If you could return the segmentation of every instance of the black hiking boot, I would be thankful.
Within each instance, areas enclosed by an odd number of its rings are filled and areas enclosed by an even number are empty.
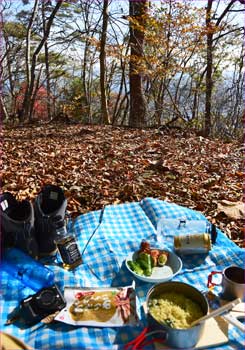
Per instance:
[[[38,258],[38,247],[35,236],[34,227],[34,212],[32,204],[27,200],[19,201],[9,192],[4,192],[0,197],[1,224],[2,248],[14,247],[18,248],[22,250],[34,258]]]
[[[56,243],[54,242],[55,232],[55,227],[53,223],[55,217],[60,216],[64,220],[67,205],[67,201],[64,195],[63,191],[60,187],[53,185],[45,185],[37,197],[34,202],[35,222],[35,227],[36,237],[39,249],[39,256],[40,258],[45,256],[54,255],[57,249]]]

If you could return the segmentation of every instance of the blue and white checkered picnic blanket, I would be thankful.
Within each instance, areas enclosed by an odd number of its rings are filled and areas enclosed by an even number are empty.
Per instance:
[[[152,198],[146,198],[139,202],[107,206],[102,210],[87,213],[77,217],[72,228],[76,234],[80,250],[83,254],[83,264],[73,271],[67,271],[57,265],[46,265],[55,272],[55,282],[63,292],[64,286],[95,287],[127,286],[132,284],[133,277],[126,268],[124,260],[129,253],[138,249],[142,239],[155,239],[158,220],[163,216],[167,219],[184,217],[189,220],[206,220],[202,214],[185,207]],[[147,292],[153,285],[136,279],[136,289],[140,322],[138,327],[107,328],[77,327],[58,322],[45,325],[41,323],[25,329],[21,329],[15,324],[4,326],[10,312],[18,305],[19,301],[33,292],[5,272],[1,270],[1,317],[2,323],[1,330],[13,335],[21,339],[36,350],[56,349],[63,350],[84,350],[123,349],[124,344],[136,337],[147,323],[141,306],[145,299]],[[183,270],[173,279],[190,284],[202,291],[206,289],[208,274],[214,270],[222,270],[227,266],[233,264],[244,267],[244,251],[227,238],[224,233],[218,230],[218,238],[212,249],[204,260],[201,254],[183,258]],[[244,334],[236,328],[229,324],[229,344],[214,348],[217,350],[244,349]]]

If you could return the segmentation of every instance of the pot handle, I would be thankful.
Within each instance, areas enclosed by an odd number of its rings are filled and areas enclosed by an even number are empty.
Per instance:
[[[212,288],[212,287],[221,285],[221,281],[220,283],[214,283],[212,280],[213,276],[217,274],[222,274],[222,271],[213,271],[208,275],[208,279],[207,286],[208,288]]]
[[[140,332],[139,336],[134,339],[126,344],[125,344],[124,348],[125,350],[130,348],[130,346],[132,350],[141,350],[145,349],[143,347],[155,342],[165,342],[167,338],[167,333],[168,332],[159,330],[153,331],[149,331],[149,327],[145,327],[141,333]],[[160,338],[154,337],[151,339],[147,340],[147,336],[148,337],[157,333],[159,333],[163,334],[164,332],[164,338]]]

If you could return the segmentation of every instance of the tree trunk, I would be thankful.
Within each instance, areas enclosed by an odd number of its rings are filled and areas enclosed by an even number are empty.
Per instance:
[[[37,80],[36,78],[35,86],[33,88],[32,96],[30,100],[30,102],[29,113],[31,117],[34,116],[34,107],[38,91],[39,87],[41,74],[42,72],[42,68],[41,68],[38,73]],[[29,121],[31,121],[31,118],[29,118]]]
[[[98,31],[98,27],[101,18],[98,18],[98,23],[94,26],[90,23],[89,14],[93,11],[91,7],[92,5],[92,1],[90,2],[83,2],[83,6],[84,10],[82,12],[82,17],[81,19],[84,24],[85,30],[83,34],[86,34],[84,45],[83,54],[83,58],[81,66],[81,76],[83,91],[82,91],[84,98],[84,113],[86,116],[86,121],[90,124],[93,122],[92,117],[92,107],[91,109],[92,101],[91,103],[92,97],[92,90],[91,92],[93,77],[93,58],[91,52],[92,51],[91,46],[91,41],[90,39],[94,37]],[[101,16],[103,17],[103,13]]]
[[[55,19],[56,14],[64,1],[65,0],[61,0],[56,3],[56,4],[48,19],[43,37],[40,42],[39,44],[34,51],[31,61],[31,68],[30,66],[29,57],[27,57],[27,63],[28,63],[27,68],[27,86],[24,101],[24,109],[25,115],[30,121],[32,118],[30,107],[33,105],[33,94],[35,87],[35,83],[36,79],[35,74],[36,67],[38,56],[40,52],[47,40],[49,36],[50,30],[53,23],[54,17]],[[33,18],[37,11],[36,6],[38,4],[38,0],[36,0],[34,9],[32,15],[32,21],[33,23]],[[31,21],[30,21],[28,35],[29,39],[30,39],[32,25]],[[27,46],[27,56],[31,54],[30,53],[28,54],[29,49],[30,51],[30,41]]]
[[[9,115],[4,103],[1,93],[0,96],[0,122],[6,119],[8,120],[9,119]]]
[[[47,99],[47,112],[48,120],[51,120],[52,116],[51,109],[51,90],[50,77],[49,60],[49,51],[47,41],[45,44],[45,59],[46,77],[46,81]]]
[[[45,63],[46,77],[46,81],[47,99],[47,112],[48,120],[51,120],[51,95],[50,78],[49,59],[49,52],[47,40],[44,45]],[[46,28],[46,14],[45,16],[46,8],[46,4],[43,0],[42,5],[43,29],[43,33],[45,36]]]
[[[117,94],[117,98],[115,103],[114,108],[112,120],[112,124],[114,125],[117,124],[117,119],[118,117],[121,113],[123,109],[122,106],[125,99],[126,101],[127,95],[127,90],[126,75],[125,70],[126,66],[125,62],[122,61],[122,58],[121,60],[121,70],[122,72],[120,82],[119,90]],[[125,93],[123,97],[122,98],[123,90],[124,88],[125,92]]]
[[[233,5],[237,0],[231,0],[227,5],[221,14],[216,20],[217,21],[212,24],[211,15],[213,0],[209,0],[206,9],[206,19],[207,39],[206,43],[207,45],[207,51],[206,56],[207,60],[206,81],[206,91],[205,114],[205,121],[204,134],[206,137],[211,135],[211,109],[212,101],[213,79],[212,75],[213,71],[213,34],[215,31],[215,27],[217,28],[220,24],[223,19]]]
[[[26,36],[26,51],[25,55],[26,65],[26,85],[24,98],[21,113],[20,112],[21,118],[21,123],[29,114],[29,109],[31,96],[30,89],[30,76],[31,74],[30,69],[31,71],[30,64],[30,54],[31,38],[31,34],[32,28],[36,15],[37,15],[38,7],[39,0],[35,0],[34,6],[33,9],[30,20],[28,24]]]
[[[129,77],[130,99],[129,126],[132,127],[144,127],[146,124],[146,103],[143,90],[143,86],[142,75],[140,71],[139,63],[143,57],[144,33],[143,29],[138,30],[133,23],[130,23],[130,44],[131,48],[129,68]],[[147,11],[148,1],[144,0],[138,1],[133,0],[129,0],[129,14],[132,19],[136,20],[142,28],[144,28],[144,16]]]
[[[206,90],[205,111],[205,119],[204,134],[207,138],[210,135],[211,131],[211,105],[212,93],[213,83],[212,79],[213,59],[213,46],[212,42],[213,38],[213,32],[211,26],[211,13],[213,0],[208,0],[208,4],[206,10],[206,20],[207,38],[206,42],[207,46],[206,57],[207,62],[206,79]]]
[[[103,16],[103,20],[101,37],[100,48],[100,79],[101,101],[101,108],[102,120],[104,124],[109,124],[111,123],[108,111],[106,87],[106,53],[105,49],[106,45],[107,30],[108,22],[108,0],[104,0],[103,11],[102,10]]]

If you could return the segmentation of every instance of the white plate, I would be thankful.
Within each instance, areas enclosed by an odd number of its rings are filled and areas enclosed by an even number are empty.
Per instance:
[[[136,274],[135,272],[131,270],[128,264],[128,261],[134,261],[136,257],[137,252],[132,252],[126,259],[125,263],[128,270],[137,278],[142,281],[152,283],[156,283],[168,281],[170,280],[181,271],[182,267],[182,261],[177,255],[170,251],[163,249],[159,249],[161,250],[167,251],[169,254],[168,259],[165,265],[161,267],[154,267],[151,276],[144,276]],[[157,249],[159,248],[150,248],[153,249]]]

